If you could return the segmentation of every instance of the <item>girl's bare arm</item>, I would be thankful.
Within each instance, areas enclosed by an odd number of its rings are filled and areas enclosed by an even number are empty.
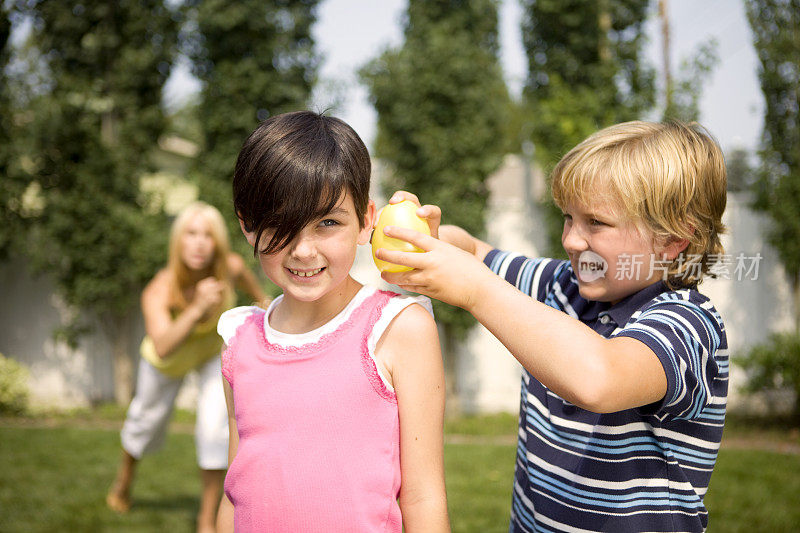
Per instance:
[[[402,482],[399,499],[405,532],[449,532],[443,460],[443,423],[445,399],[445,380],[437,330],[432,315],[421,306],[414,304],[402,311],[390,325],[376,348],[376,356],[387,362],[397,397],[400,423],[400,458]]]

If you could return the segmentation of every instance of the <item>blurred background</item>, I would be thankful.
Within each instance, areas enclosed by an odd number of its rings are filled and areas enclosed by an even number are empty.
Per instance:
[[[560,256],[560,217],[549,200],[546,176],[564,152],[598,129],[624,120],[699,120],[721,144],[729,172],[726,255],[718,258],[718,277],[702,284],[726,321],[733,364],[730,404],[734,431],[729,446],[782,454],[780,470],[798,472],[800,363],[800,7],[798,0],[382,0],[171,0],[111,1],[0,0],[0,430],[57,420],[59,426],[116,424],[131,396],[143,326],[138,301],[143,286],[166,260],[167,229],[176,212],[197,198],[217,206],[227,218],[234,249],[251,258],[231,208],[230,182],[235,158],[245,137],[263,118],[297,109],[323,110],[350,123],[367,143],[373,158],[373,196],[380,206],[394,189],[405,188],[442,207],[445,222],[459,225],[499,246],[533,255]],[[446,363],[451,431],[491,440],[468,453],[503,454],[515,429],[520,369],[499,343],[464,312],[436,305]],[[0,461],[37,468],[38,459],[21,459],[29,434],[7,432],[0,447]],[[759,519],[745,514],[738,494],[725,494],[716,505],[730,521],[726,532]],[[797,512],[774,500],[768,514],[779,518],[763,531],[789,530],[800,522]],[[498,483],[500,498],[496,512],[506,521],[512,459],[503,459]],[[0,475],[0,508],[16,502],[9,487],[30,474],[30,469]],[[381,283],[367,250],[361,250],[353,274],[362,282]],[[797,481],[769,478],[763,491],[765,501],[777,490],[791,498],[800,494]],[[505,530],[494,521],[491,527],[453,523],[456,531]],[[183,389],[178,405],[192,406],[192,386]],[[477,461],[462,448],[449,461]],[[475,415],[500,423],[461,424]],[[97,508],[75,528],[100,519]],[[742,483],[741,472],[735,471],[726,485]],[[0,519],[1,531],[17,527]],[[758,456],[757,461],[777,461],[772,455]],[[114,439],[109,429],[97,439]],[[42,438],[69,440],[66,434]],[[766,451],[752,442],[767,442]]]

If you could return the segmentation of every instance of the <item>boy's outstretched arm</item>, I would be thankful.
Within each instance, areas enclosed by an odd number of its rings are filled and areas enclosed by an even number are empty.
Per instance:
[[[401,484],[399,500],[404,529],[407,533],[424,532],[444,533],[450,531],[445,486],[443,455],[443,425],[445,398],[445,385],[443,365],[436,326],[432,316],[422,306],[414,304],[406,308],[392,321],[376,347],[376,354],[388,364],[397,399],[399,413]]]
[[[486,256],[494,247],[476,238],[460,227],[451,225],[444,225],[439,228],[439,239],[443,241],[454,245],[468,252],[481,262]]]
[[[383,249],[377,250],[377,256],[386,261],[411,267],[416,270],[398,273],[383,272],[382,277],[388,282],[465,309],[498,338],[517,360],[538,380],[558,395],[576,405],[594,412],[612,412],[645,405],[662,399],[666,392],[667,382],[663,367],[654,352],[641,341],[625,337],[606,339],[579,321],[526,295],[494,273],[474,255],[460,248],[406,228],[386,227],[385,235],[410,242],[427,253],[400,252]]]

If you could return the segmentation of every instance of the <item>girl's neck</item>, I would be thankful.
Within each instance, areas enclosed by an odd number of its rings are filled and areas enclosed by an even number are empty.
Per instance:
[[[349,275],[347,280],[337,289],[317,300],[310,302],[299,301],[284,294],[283,298],[275,307],[271,313],[269,319],[270,326],[277,331],[290,334],[300,334],[309,332],[323,326],[339,314],[350,302],[363,286]]]

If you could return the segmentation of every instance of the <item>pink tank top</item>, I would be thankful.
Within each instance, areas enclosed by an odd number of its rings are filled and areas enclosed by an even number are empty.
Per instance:
[[[402,532],[402,521],[397,499],[400,487],[399,440],[399,422],[396,396],[383,382],[368,351],[367,340],[384,307],[396,294],[378,290],[358,306],[341,326],[314,343],[296,347],[284,347],[268,343],[264,335],[265,313],[254,312],[237,331],[223,357],[223,374],[232,387],[239,442],[237,454],[228,471],[224,490],[234,505],[235,531],[240,532]]]

